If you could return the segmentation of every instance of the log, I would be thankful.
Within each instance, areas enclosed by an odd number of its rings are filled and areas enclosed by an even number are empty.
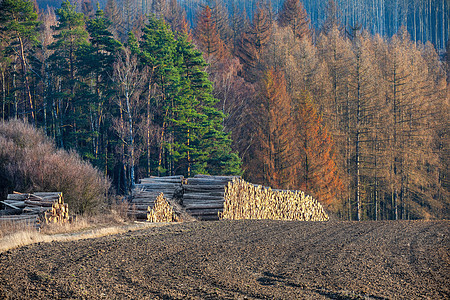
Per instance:
[[[133,200],[129,202],[131,205],[137,203],[152,203],[156,201],[156,197],[148,197],[144,198],[137,198],[131,199]]]
[[[45,196],[43,197],[34,195],[30,195],[30,196],[27,200],[43,201],[47,201],[58,202],[60,201],[60,197],[58,196]]]
[[[37,214],[45,212],[50,210],[52,210],[47,207],[42,207],[35,206],[31,207],[25,207],[23,210],[24,213],[30,213]]]
[[[22,213],[22,209],[7,209],[5,210],[0,210],[0,216],[16,215],[20,215]]]
[[[185,206],[192,205],[190,206],[197,205],[208,205],[206,204],[213,205],[223,205],[224,201],[225,200],[220,200],[198,201],[194,201],[191,200],[187,201],[183,201],[183,206]]]
[[[195,200],[197,199],[202,201],[213,200],[219,200],[224,199],[224,195],[221,196],[223,197],[204,195],[205,194],[200,194],[196,193],[198,194],[184,194],[183,196],[183,200],[189,200],[193,199]]]
[[[220,179],[215,179],[197,178],[188,178],[187,181],[187,185],[223,185],[223,186],[227,185],[230,180]]]
[[[164,183],[147,183],[145,184],[137,184],[135,185],[135,189],[173,189],[181,186],[181,182],[180,184]]]
[[[37,206],[48,207],[52,207],[52,205],[56,202],[42,201],[26,200],[24,202],[29,205]]]
[[[0,217],[0,221],[8,221],[25,220],[38,219],[38,216],[35,214],[28,215],[24,214],[20,214],[22,215],[16,215],[2,216]]]
[[[144,192],[140,192],[134,193],[131,195],[134,197],[148,197],[159,196],[160,193],[161,195],[161,192],[151,192],[143,191]],[[162,192],[164,195],[165,196],[173,196],[173,192]]]
[[[4,204],[4,205],[16,210],[20,210],[20,208],[10,203],[8,203],[4,201],[0,201],[0,202]]]
[[[29,196],[29,194],[8,194],[7,197],[8,200],[24,200],[28,198]]]
[[[30,195],[34,195],[42,198],[49,197],[58,197],[62,196],[62,193],[60,192],[35,192]]]
[[[141,184],[156,183],[167,183],[176,184],[180,184],[182,183],[182,179],[181,178],[177,179],[159,178],[143,178],[145,179],[141,179],[139,183]]]
[[[215,179],[228,180],[230,181],[234,179],[235,178],[241,178],[241,176],[236,176],[230,175],[232,176],[216,175],[210,175],[198,174],[193,177],[195,178],[211,178]]]
[[[19,208],[24,208],[26,205],[24,201],[7,200],[6,200],[3,201],[6,203],[8,203],[13,205]]]
[[[188,210],[205,209],[222,209],[224,208],[224,204],[222,202],[221,204],[217,203],[206,203],[202,204],[190,204],[185,206],[185,209]]]
[[[171,179],[175,179],[179,178],[180,179],[184,179],[184,176],[182,175],[172,175],[170,176],[161,176],[163,177],[156,176],[152,176],[148,178],[143,178],[146,179],[155,179],[162,178]]]
[[[183,185],[183,189],[185,192],[188,191],[196,192],[201,191],[199,192],[206,191],[224,191],[225,189],[226,184],[220,185],[221,184],[217,184],[213,185]]]

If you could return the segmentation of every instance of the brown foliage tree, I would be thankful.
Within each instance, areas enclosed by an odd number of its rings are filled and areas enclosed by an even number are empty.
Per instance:
[[[254,14],[252,23],[247,31],[242,34],[240,40],[237,51],[237,55],[240,59],[244,67],[243,73],[246,80],[250,82],[256,82],[259,77],[259,70],[258,69],[263,53],[272,33],[272,21],[266,8],[259,4],[258,7]]]
[[[311,39],[310,21],[302,3],[298,0],[285,0],[282,7],[278,20],[280,26],[285,27],[289,26],[292,30],[295,38],[301,39]]]
[[[252,129],[255,134],[251,153],[244,159],[244,166],[247,177],[253,179],[255,182],[268,185],[275,188],[288,188],[293,186],[291,173],[292,169],[292,163],[290,154],[293,148],[293,137],[292,122],[290,114],[290,98],[287,92],[284,77],[281,72],[271,68],[265,72],[261,81],[260,94],[253,106]]]
[[[336,211],[340,205],[339,196],[343,189],[343,184],[339,176],[333,141],[331,135],[324,124],[323,120],[315,108],[309,95],[305,92],[295,98],[293,106],[294,123],[296,126],[296,139],[297,149],[295,174],[297,187],[316,198],[321,204],[330,209]]]
[[[197,18],[197,23],[195,35],[195,39],[198,46],[203,52],[205,59],[208,63],[215,63],[219,62],[223,60],[227,57],[227,52],[224,44],[217,30],[216,24],[212,18],[210,6],[206,6],[199,14]]]

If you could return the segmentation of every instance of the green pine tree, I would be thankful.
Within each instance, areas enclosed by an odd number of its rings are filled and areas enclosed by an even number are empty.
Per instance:
[[[53,106],[53,114],[56,121],[57,139],[60,145],[69,148],[76,148],[78,144],[81,133],[80,129],[89,126],[88,119],[84,114],[88,110],[87,108],[89,97],[75,97],[80,85],[78,70],[79,54],[86,51],[84,47],[88,47],[88,33],[85,29],[84,14],[76,12],[76,7],[67,0],[62,3],[61,8],[56,10],[56,14],[58,18],[58,23],[54,28],[57,34],[54,35],[55,41],[48,47],[55,52],[49,58],[53,75],[58,80],[54,80],[55,87],[54,88],[55,92],[52,96]]]
[[[105,116],[110,109],[109,103],[111,97],[115,92],[115,87],[111,77],[113,70],[114,63],[122,46],[113,36],[110,30],[111,21],[106,18],[102,10],[98,9],[94,17],[87,22],[86,28],[90,37],[90,44],[83,45],[78,49],[77,54],[79,58],[78,62],[79,76],[85,80],[80,80],[81,87],[77,94],[77,98],[84,99],[89,99],[88,108],[86,112],[89,116],[89,127],[85,129],[85,137],[88,141],[85,145],[83,156],[90,158],[95,165],[106,169],[108,164],[108,158],[104,149],[108,145],[107,134],[108,128],[111,127],[110,120]]]
[[[183,174],[187,176],[200,173],[221,174],[240,174],[240,161],[238,156],[231,151],[231,141],[228,134],[223,131],[222,123],[224,115],[213,106],[219,101],[212,96],[212,84],[208,79],[208,75],[204,70],[206,65],[201,52],[195,49],[186,36],[181,36],[176,40],[171,32],[162,21],[150,16],[149,23],[144,30],[144,35],[139,50],[145,64],[153,70],[154,79],[153,84],[159,89],[159,93],[154,99],[155,107],[158,108],[154,119],[162,128],[161,139],[162,143],[158,158],[160,171],[176,174]]]
[[[0,32],[6,37],[8,48],[16,54],[20,62],[23,85],[23,97],[28,106],[24,111],[30,111],[31,117],[31,121],[34,122],[35,118],[35,107],[30,87],[29,70],[27,59],[30,48],[29,46],[38,44],[38,38],[37,40],[39,26],[38,15],[35,10],[34,5],[31,1],[19,0],[2,0],[0,3]]]

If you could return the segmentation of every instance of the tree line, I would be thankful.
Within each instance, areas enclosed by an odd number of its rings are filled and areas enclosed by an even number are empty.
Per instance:
[[[256,0],[250,19],[246,9],[217,0],[196,6],[194,26],[190,26],[188,11],[175,0],[146,1],[147,17],[142,13],[141,2],[108,0],[103,10],[94,8],[92,2],[84,0],[78,8],[66,0],[59,9],[37,12],[32,3],[21,0],[3,0],[2,5],[2,83],[2,118],[25,118],[43,129],[62,147],[75,149],[113,179],[119,193],[125,193],[136,178],[153,175],[206,173],[213,174],[242,174],[249,181],[284,189],[303,189],[343,219],[400,219],[445,217],[449,215],[448,150],[448,59],[441,62],[433,44],[415,43],[404,26],[389,39],[341,22],[331,1],[321,27],[314,28],[303,4],[297,0],[285,0],[277,11]],[[5,13],[7,3],[21,13],[19,19]]]

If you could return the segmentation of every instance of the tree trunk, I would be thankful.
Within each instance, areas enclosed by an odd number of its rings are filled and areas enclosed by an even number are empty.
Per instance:
[[[31,94],[29,81],[27,73],[26,62],[26,60],[24,50],[24,46],[23,41],[21,37],[18,37],[19,44],[20,48],[20,59],[22,67],[22,74],[24,79],[25,91],[26,98],[29,103],[31,112],[31,123],[34,124],[35,122],[35,118],[34,107]]]

